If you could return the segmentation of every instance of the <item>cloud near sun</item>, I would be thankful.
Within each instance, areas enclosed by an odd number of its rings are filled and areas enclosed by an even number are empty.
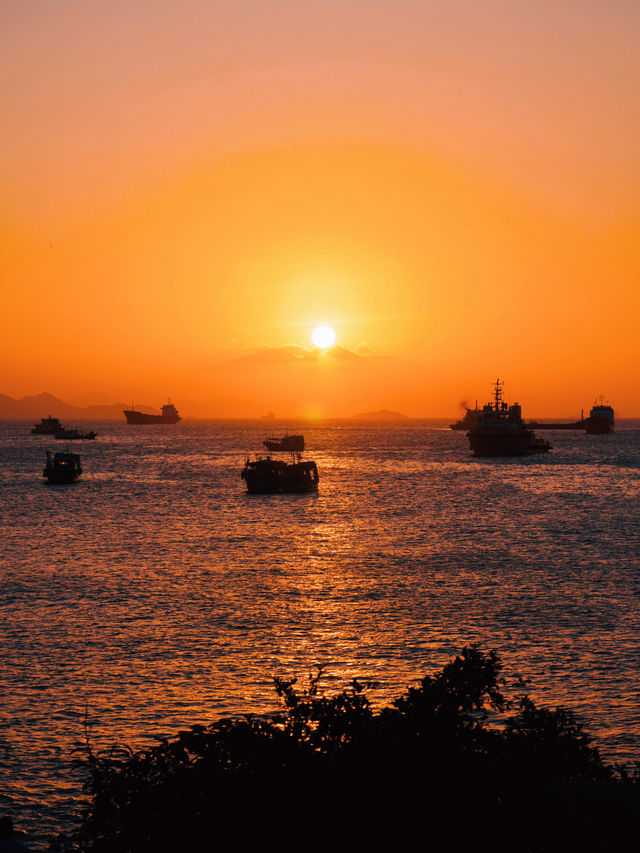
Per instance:
[[[274,347],[262,347],[251,350],[238,357],[237,361],[251,362],[269,364],[278,364],[308,362],[314,362],[324,358],[331,358],[341,361],[357,361],[362,360],[372,352],[366,343],[361,343],[354,351],[336,344],[326,351],[313,347],[311,348],[296,344],[286,344]]]

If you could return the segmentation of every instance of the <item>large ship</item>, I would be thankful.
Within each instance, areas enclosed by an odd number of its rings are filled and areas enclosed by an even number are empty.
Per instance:
[[[498,378],[495,384],[494,401],[485,405],[476,426],[467,433],[471,448],[476,456],[512,456],[544,452],[551,449],[550,443],[544,439],[536,437],[532,429],[523,422],[520,405],[516,403],[510,406],[502,400],[502,383]]]
[[[586,430],[587,419],[584,418],[584,412],[581,411],[580,419],[574,422],[549,422],[529,421],[528,425],[530,428],[542,430]]]
[[[162,415],[147,414],[133,410],[133,402],[131,410],[123,410],[128,424],[140,425],[143,424],[174,424],[180,421],[181,418],[176,408],[169,400],[168,404],[162,406]]]
[[[614,431],[614,410],[609,404],[603,404],[602,397],[599,404],[596,400],[586,421],[586,430],[587,434],[606,434]]]
[[[479,410],[476,399],[475,408],[471,409],[467,407],[463,418],[449,425],[451,430],[468,430],[474,428],[477,424],[482,414],[482,410]]]

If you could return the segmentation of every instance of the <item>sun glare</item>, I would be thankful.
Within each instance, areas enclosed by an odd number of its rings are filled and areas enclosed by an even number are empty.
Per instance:
[[[336,335],[333,329],[330,326],[322,325],[316,327],[313,331],[311,336],[314,345],[320,349],[327,349],[333,346],[336,339]]]

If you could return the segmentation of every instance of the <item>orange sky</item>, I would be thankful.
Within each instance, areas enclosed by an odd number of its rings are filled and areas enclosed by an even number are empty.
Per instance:
[[[209,414],[256,413],[338,415],[385,407],[420,416],[454,415],[461,400],[487,399],[495,375],[505,376],[505,397],[522,402],[525,416],[575,416],[602,391],[622,417],[640,416],[637,328],[640,311],[639,173],[640,7],[634,2],[360,2],[104,2],[48,1],[5,7],[0,31],[3,119],[0,212],[2,317],[0,393],[20,396],[46,390],[68,400],[217,400]],[[311,351],[310,331],[322,321],[336,328],[339,348],[319,357]]]

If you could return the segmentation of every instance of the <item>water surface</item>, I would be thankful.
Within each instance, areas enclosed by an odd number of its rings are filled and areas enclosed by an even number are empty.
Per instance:
[[[532,693],[542,703],[567,705],[582,715],[607,759],[621,761],[639,757],[640,579],[640,423],[626,422],[611,436],[551,432],[552,453],[518,459],[473,459],[465,436],[435,422],[282,424],[282,430],[305,432],[309,457],[317,461],[321,477],[318,495],[247,496],[240,473],[246,452],[258,449],[272,422],[186,422],[170,427],[133,427],[113,422],[96,425],[98,441],[73,443],[84,464],[83,480],[70,486],[45,486],[41,476],[46,448],[59,449],[60,442],[29,434],[30,423],[0,423],[0,518],[2,582],[0,597],[0,805],[39,841],[67,825],[83,781],[71,768],[71,745],[82,736],[86,706],[96,746],[117,738],[134,744],[227,714],[269,710],[276,704],[271,682],[273,674],[305,674],[315,663],[327,663],[330,688],[358,675],[380,681],[379,702],[393,697],[414,679],[439,667],[464,645],[475,641],[499,651],[510,668],[533,678]]]

